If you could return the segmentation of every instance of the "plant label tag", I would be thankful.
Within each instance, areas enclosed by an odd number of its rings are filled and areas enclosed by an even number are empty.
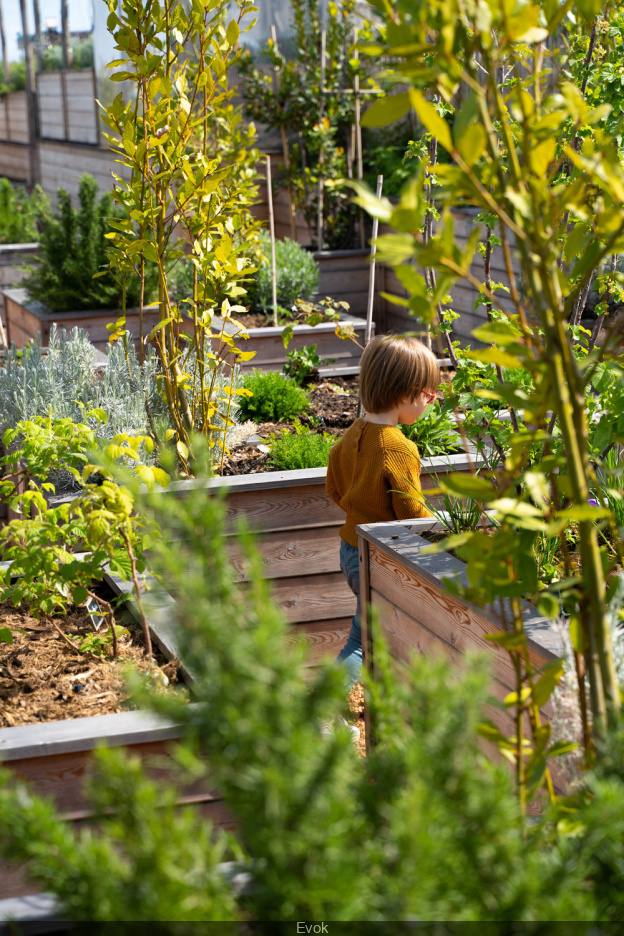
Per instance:
[[[98,603],[93,597],[89,597],[85,605],[93,624],[95,631],[98,631],[105,621],[105,619],[100,612]]]

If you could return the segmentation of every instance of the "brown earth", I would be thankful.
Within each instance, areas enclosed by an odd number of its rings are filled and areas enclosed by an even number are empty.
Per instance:
[[[119,658],[115,661],[109,657],[101,658],[71,647],[48,622],[34,618],[26,608],[15,608],[8,602],[0,604],[0,627],[8,627],[13,633],[14,644],[0,643],[0,727],[4,727],[61,720],[117,712],[131,708],[125,686],[124,673],[129,665],[146,674],[150,668],[143,654],[143,635],[141,627],[125,609],[116,613],[116,622],[127,629],[130,634],[119,637]],[[53,618],[68,637],[75,636],[82,640],[95,630],[85,608],[71,608],[66,616]],[[178,681],[177,663],[168,661],[155,649],[154,656],[157,666],[152,668],[155,691],[163,691],[166,681],[172,684]],[[103,624],[97,634],[104,633],[107,624]]]

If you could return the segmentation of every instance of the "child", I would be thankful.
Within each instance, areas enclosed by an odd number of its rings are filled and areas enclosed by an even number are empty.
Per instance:
[[[420,458],[416,445],[405,437],[397,426],[398,422],[411,425],[434,399],[440,376],[439,365],[433,353],[414,337],[378,336],[369,342],[362,355],[360,367],[360,398],[366,415],[356,420],[330,452],[326,484],[327,493],[346,513],[346,520],[340,531],[340,557],[341,569],[357,599],[357,607],[347,642],[337,658],[346,668],[349,689],[360,679],[362,665],[359,584],[359,566],[356,525],[428,516],[428,512],[417,498],[420,487]]]

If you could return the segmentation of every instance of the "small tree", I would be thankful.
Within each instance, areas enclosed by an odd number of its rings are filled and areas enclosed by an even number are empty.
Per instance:
[[[113,81],[127,82],[132,91],[127,100],[121,92],[104,114],[110,144],[129,176],[128,183],[116,175],[115,198],[129,210],[129,221],[118,221],[111,242],[110,267],[122,284],[135,274],[143,285],[150,267],[157,269],[160,318],[150,336],[156,342],[163,372],[163,387],[181,460],[187,466],[193,431],[209,436],[214,446],[215,414],[220,411],[227,430],[234,387],[234,365],[230,366],[231,380],[225,390],[217,391],[218,358],[225,350],[235,362],[250,358],[254,352],[241,352],[223,328],[214,330],[211,319],[219,311],[225,320],[242,307],[237,304],[245,292],[244,283],[252,268],[246,255],[256,227],[248,212],[256,192],[254,166],[257,159],[253,126],[245,128],[228,84],[228,70],[238,59],[237,44],[244,15],[252,10],[251,0],[235,0],[237,16],[226,25],[227,1],[219,0],[189,6],[182,0],[140,0],[124,0],[120,7],[111,1],[108,25],[122,57],[110,65],[123,67],[111,75]],[[171,270],[187,250],[194,265],[193,292],[181,304],[172,300],[168,283]],[[142,289],[139,299],[141,322],[145,296]],[[122,316],[117,334],[126,327]],[[140,343],[146,337],[141,323]]]

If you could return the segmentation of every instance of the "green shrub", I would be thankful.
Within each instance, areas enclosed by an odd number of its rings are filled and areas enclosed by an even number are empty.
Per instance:
[[[239,402],[240,420],[247,420],[275,422],[292,418],[302,414],[309,406],[308,394],[292,379],[276,372],[263,372],[255,369],[243,378],[243,388],[251,392],[253,397],[241,396]]]
[[[37,224],[37,220],[49,215],[49,201],[43,190],[39,186],[35,186],[30,196],[24,188],[14,186],[7,178],[1,178],[0,183],[0,243],[5,244],[25,243],[38,241],[40,237]]]
[[[278,306],[290,310],[296,298],[307,300],[312,298],[317,290],[319,278],[319,267],[311,253],[292,240],[287,238],[276,243],[277,300]],[[272,311],[272,284],[270,239],[266,231],[260,234],[260,244],[262,255],[258,268],[247,288],[250,311]]]
[[[277,470],[291,470],[324,467],[328,466],[329,452],[338,439],[327,434],[319,435],[308,428],[295,421],[294,425],[295,433],[285,432],[274,438],[270,445],[271,455],[269,464]]]
[[[429,405],[415,423],[410,426],[400,424],[399,427],[405,436],[417,445],[421,458],[428,458],[456,453],[461,451],[461,438],[457,430],[452,408],[446,405],[441,407],[437,399],[433,404]]]
[[[73,208],[69,194],[62,189],[58,190],[58,213],[43,218],[40,239],[42,255],[38,263],[32,266],[24,284],[32,298],[39,300],[54,311],[62,311],[105,308],[119,309],[122,301],[122,285],[108,272],[94,279],[108,264],[106,234],[113,230],[109,219],[123,217],[123,211],[113,206],[112,195],[106,194],[98,199],[98,186],[94,178],[85,174],[80,178],[79,193],[79,210]],[[135,275],[127,283],[126,301],[128,308],[139,303],[139,279]],[[156,265],[147,264],[146,269],[148,276],[145,292],[145,302],[150,301],[156,290]]]
[[[317,375],[319,366],[335,363],[335,359],[325,358],[320,358],[316,352],[317,344],[287,352],[287,362],[284,366],[283,371],[287,376],[292,377],[301,387],[312,378]]]

